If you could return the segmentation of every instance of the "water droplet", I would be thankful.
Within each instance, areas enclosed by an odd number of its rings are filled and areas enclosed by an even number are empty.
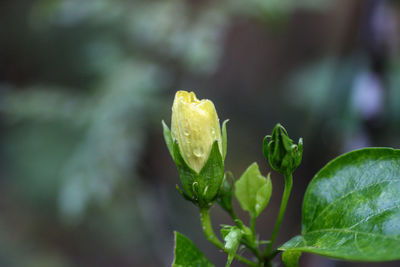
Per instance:
[[[212,126],[211,131],[211,135],[214,136],[215,136],[215,130]]]
[[[186,136],[190,136],[190,132],[189,129],[185,128],[183,132],[184,135]]]
[[[200,147],[196,147],[193,151],[194,156],[198,157],[202,157],[204,154],[203,149]]]

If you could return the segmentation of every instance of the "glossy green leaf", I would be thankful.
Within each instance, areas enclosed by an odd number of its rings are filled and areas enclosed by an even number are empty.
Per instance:
[[[174,260],[171,267],[212,267],[214,266],[204,255],[193,243],[190,239],[183,235],[178,232],[175,232],[175,239]]]
[[[301,252],[299,251],[289,250],[282,252],[282,260],[286,267],[299,267],[299,259],[301,255]]]
[[[272,185],[270,177],[266,178],[262,176],[259,170],[257,163],[252,163],[246,170],[235,184],[235,195],[239,202],[242,208],[247,211],[253,216],[257,217],[263,210],[267,205],[271,196],[272,190]]]
[[[224,239],[225,243],[225,251],[228,252],[228,260],[226,266],[230,266],[231,263],[233,259],[240,244],[240,241],[242,237],[242,232],[238,227],[234,226],[228,226],[221,229],[221,233]]]
[[[383,261],[400,259],[400,151],[388,148],[369,148],[351,152],[334,159],[318,172],[309,185],[304,198],[302,214],[302,235],[294,238],[283,245],[279,250],[287,250],[308,252],[341,259],[364,261]]]

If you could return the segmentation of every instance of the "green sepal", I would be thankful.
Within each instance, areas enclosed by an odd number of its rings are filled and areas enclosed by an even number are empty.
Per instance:
[[[299,260],[302,253],[299,251],[287,250],[289,251],[284,251],[282,254],[282,260],[286,267],[299,267]]]
[[[263,210],[267,205],[270,199],[272,192],[272,185],[271,180],[269,176],[266,178],[260,173],[259,168],[257,163],[252,163],[246,170],[242,175],[235,183],[235,195],[239,202],[243,210],[248,211],[252,217],[258,217]]]
[[[177,191],[181,194],[183,198],[194,203],[195,205],[196,203],[196,201],[188,196],[177,184],[176,187]]]
[[[197,178],[198,175],[194,170],[189,167],[184,159],[181,155],[178,143],[175,141],[173,144],[173,158],[178,169],[179,176],[183,190],[183,191],[188,197],[194,201],[197,201],[197,196],[193,191],[193,183],[197,181],[198,177]]]
[[[224,121],[222,125],[222,157],[223,161],[225,160],[227,152],[227,134],[226,125],[229,121],[229,119],[228,119]]]
[[[173,139],[170,130],[166,124],[165,124],[164,120],[162,120],[163,132],[165,142],[167,146],[169,152],[174,161],[175,161],[173,149]]]
[[[221,187],[224,177],[224,163],[220,152],[219,147],[217,140],[213,144],[209,157],[206,163],[201,170],[199,176],[199,187],[202,193],[203,191],[202,199],[207,206],[210,203],[215,200]]]
[[[178,143],[175,141],[173,144],[173,153],[175,162],[178,169],[180,179],[183,191],[192,201],[197,203],[201,207],[209,207],[216,198],[223,182],[224,174],[224,166],[217,141],[215,141],[210,152],[209,158],[199,173],[190,168],[182,156],[180,150]]]
[[[174,233],[175,237],[174,259],[171,267],[215,267],[193,243],[189,238],[180,233],[175,231]]]

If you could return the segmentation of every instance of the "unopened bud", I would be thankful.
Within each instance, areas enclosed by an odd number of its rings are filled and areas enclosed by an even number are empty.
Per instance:
[[[163,121],[165,140],[171,155],[177,166],[183,190],[179,191],[186,198],[197,204],[201,207],[208,207],[216,200],[223,181],[224,173],[224,160],[226,153],[226,130],[224,121],[223,127],[224,131],[222,132],[214,105],[210,100],[199,100],[193,92],[178,91],[175,96],[174,102],[172,108],[171,132]]]
[[[302,160],[303,146],[302,138],[300,138],[298,144],[294,144],[293,140],[289,138],[286,130],[281,124],[277,124],[274,128],[271,136],[265,136],[263,143],[263,153],[269,162],[270,166],[275,170],[285,175],[289,173],[291,174],[298,167]]]
[[[178,91],[175,96],[172,110],[171,131],[172,137],[178,144],[183,157],[189,166],[198,173],[199,173],[202,168],[208,159],[213,143],[217,141],[221,155],[222,153],[222,148],[221,133],[219,121],[214,105],[211,101],[206,99],[202,100],[197,99],[194,92]]]

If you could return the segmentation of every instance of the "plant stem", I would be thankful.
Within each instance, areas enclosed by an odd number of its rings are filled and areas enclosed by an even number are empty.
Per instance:
[[[286,208],[287,204],[291,191],[293,183],[293,178],[291,173],[285,175],[285,183],[284,190],[281,202],[281,204],[279,212],[273,231],[270,241],[269,245],[268,246],[264,252],[264,256],[269,258],[270,254],[272,248],[276,238],[283,218]]]
[[[211,220],[208,208],[200,208],[200,216],[202,228],[205,235],[208,241],[212,243],[218,248],[226,252],[223,244],[216,236],[214,232],[212,227]],[[236,254],[235,254],[234,258],[241,262],[253,267],[258,267],[259,265],[254,262]]]
[[[252,234],[255,240],[256,236],[255,225],[255,220],[256,220],[255,216],[251,215],[250,218],[250,227]]]
[[[229,214],[236,224],[236,220],[238,220],[239,219],[233,209],[229,210],[231,211],[228,211]]]
[[[262,259],[258,244],[258,240],[257,239],[255,226],[256,218],[257,217],[252,214],[250,214],[250,227],[252,235],[252,244],[250,250],[256,255],[259,262],[263,260]]]
[[[212,243],[220,249],[223,249],[224,247],[222,242],[216,237],[212,227],[211,220],[209,212],[209,210],[205,208],[201,208],[200,211],[200,218],[203,231],[208,241]]]

